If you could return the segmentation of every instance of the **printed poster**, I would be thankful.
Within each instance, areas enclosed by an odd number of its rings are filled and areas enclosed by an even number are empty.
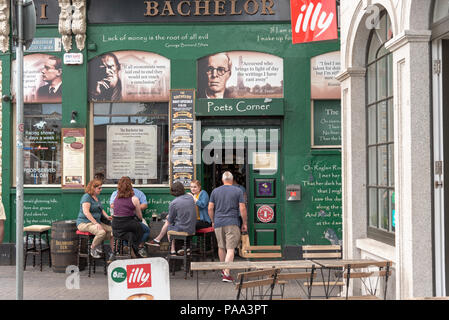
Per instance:
[[[283,59],[279,57],[265,53],[248,51],[231,51],[218,53],[204,57],[198,60],[197,66],[198,72],[197,86],[198,90],[197,95],[198,98],[216,99],[231,98],[283,98]]]
[[[334,51],[311,58],[311,99],[327,100],[328,99],[341,99],[341,91],[340,82],[334,78],[340,71],[341,67],[340,62],[340,51]]]
[[[85,128],[63,128],[62,131],[63,157],[63,165],[62,188],[84,188],[85,184],[85,166],[86,144],[86,135]]]
[[[191,179],[194,179],[194,163],[193,159],[194,145],[193,139],[194,133],[194,107],[195,95],[193,89],[172,89],[170,99],[170,153],[170,169],[171,183],[180,182],[186,187],[190,186]]]
[[[24,64],[23,85],[24,103],[62,103],[62,63],[61,58],[51,55],[38,53],[40,54],[33,54],[25,55],[23,63]],[[16,78],[16,60],[14,60],[12,64],[12,70],[11,89],[14,102],[15,100]]]
[[[168,101],[169,97],[170,81],[170,60],[160,55],[154,53],[141,51],[118,51],[105,53],[96,57],[89,61],[88,66],[89,71],[88,76],[89,100],[94,101],[125,102],[135,102]]]
[[[106,164],[107,168],[106,173],[106,178],[119,180],[122,176],[128,176],[137,179],[157,179],[157,125],[133,125],[125,126],[107,125],[107,151]]]

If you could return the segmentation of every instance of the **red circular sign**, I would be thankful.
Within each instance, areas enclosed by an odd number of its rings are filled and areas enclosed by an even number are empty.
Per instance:
[[[258,220],[264,223],[267,223],[271,222],[274,218],[274,211],[272,207],[268,205],[263,205],[257,209],[257,216]]]

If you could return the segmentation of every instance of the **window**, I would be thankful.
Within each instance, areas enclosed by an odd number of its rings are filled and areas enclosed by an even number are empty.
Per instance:
[[[93,128],[94,136],[92,153],[93,157],[93,173],[101,172],[106,176],[105,184],[116,184],[122,176],[129,176],[135,185],[168,185],[168,102],[153,102],[149,103],[93,103]]]
[[[60,185],[61,181],[61,132],[62,110],[61,104],[24,104],[24,135],[23,140],[24,146],[23,150],[24,162],[24,185]],[[14,163],[16,152],[14,149]],[[15,177],[15,169],[13,173]]]
[[[389,243],[394,243],[395,221],[394,194],[394,127],[393,118],[394,114],[393,103],[392,70],[392,55],[385,47],[385,43],[392,38],[391,23],[385,10],[380,13],[379,25],[371,31],[367,53],[366,95],[367,99],[366,109],[367,121],[367,170],[368,232],[368,236]]]
[[[433,22],[437,22],[443,19],[444,18],[449,16],[449,0],[436,0],[434,4]]]

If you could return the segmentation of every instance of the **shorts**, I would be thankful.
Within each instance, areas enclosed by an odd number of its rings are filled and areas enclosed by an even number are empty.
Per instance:
[[[6,216],[3,204],[4,203],[0,202],[0,220],[6,220]]]
[[[215,228],[215,232],[217,240],[218,248],[227,249],[233,249],[237,248],[239,244],[241,239],[240,228],[236,225],[227,225],[229,226],[218,227],[220,228]]]

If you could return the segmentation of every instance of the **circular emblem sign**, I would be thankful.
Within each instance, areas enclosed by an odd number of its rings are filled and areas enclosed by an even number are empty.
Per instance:
[[[114,282],[120,283],[126,280],[127,273],[125,269],[121,267],[116,267],[112,272],[111,277]]]
[[[268,205],[263,205],[257,209],[257,216],[258,220],[264,223],[267,223],[271,222],[274,218],[274,211],[272,207]]]

